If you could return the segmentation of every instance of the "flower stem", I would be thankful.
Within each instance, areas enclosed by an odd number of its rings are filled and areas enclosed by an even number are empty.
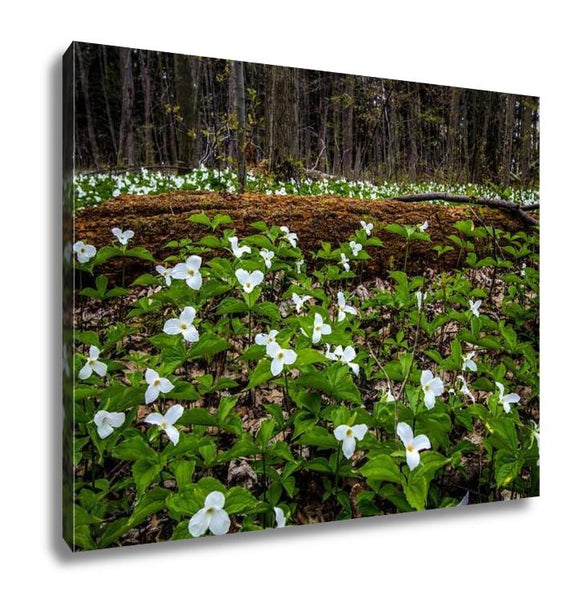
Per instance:
[[[338,499],[338,478],[340,462],[340,443],[337,448],[336,455],[336,466],[335,470],[334,491],[334,498],[337,509],[339,504]],[[334,516],[336,519],[336,511]]]

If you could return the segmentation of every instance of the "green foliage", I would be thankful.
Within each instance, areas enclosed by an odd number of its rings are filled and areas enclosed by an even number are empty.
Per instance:
[[[434,247],[439,256],[452,249],[465,255],[468,268],[414,277],[396,270],[377,286],[360,278],[360,270],[345,272],[336,264],[349,245],[335,247],[326,242],[299,276],[296,264],[305,256],[298,246],[293,248],[280,228],[254,223],[255,234],[239,241],[252,250],[233,258],[230,248],[231,218],[196,214],[190,220],[224,234],[204,236],[198,243],[178,238],[167,245],[176,252],[165,260],[168,269],[209,247],[218,253],[201,265],[202,286],[196,290],[175,276],[170,285],[153,269],[124,284],[97,271],[110,259],[138,258],[151,263],[154,257],[137,245],[100,247],[92,261],[83,265],[83,317],[75,333],[75,424],[74,463],[76,475],[75,544],[82,550],[121,544],[190,537],[189,522],[215,491],[224,495],[224,510],[232,522],[228,531],[247,531],[274,526],[273,506],[281,507],[289,523],[299,523],[307,506],[316,506],[320,517],[327,520],[455,506],[468,491],[472,502],[531,496],[539,492],[538,406],[539,384],[538,323],[539,311],[538,235],[493,232],[501,250],[491,257],[489,229],[459,220],[447,244]],[[402,423],[428,440],[415,466],[400,433]],[[387,230],[404,238],[410,255],[414,241],[431,241],[426,229],[389,224]],[[265,276],[251,292],[244,292],[234,273],[239,268]],[[381,243],[358,228],[351,239],[363,245],[356,258],[369,260],[365,247]],[[443,386],[430,403],[423,383],[428,373]],[[175,332],[167,324],[192,307],[195,315]],[[154,380],[167,379],[170,386],[145,403]],[[91,361],[90,347],[96,347],[107,372],[103,377]],[[353,311],[339,315],[337,299],[339,290]],[[96,418],[110,412],[114,425],[109,431]],[[258,252],[264,248],[274,253],[270,269]],[[183,408],[171,426],[165,419],[177,405]],[[297,307],[292,295],[311,297]],[[184,330],[193,326],[196,334],[187,341]],[[474,300],[481,300],[478,315],[473,311]],[[316,332],[315,316],[324,328]],[[146,382],[146,369],[156,372]]]

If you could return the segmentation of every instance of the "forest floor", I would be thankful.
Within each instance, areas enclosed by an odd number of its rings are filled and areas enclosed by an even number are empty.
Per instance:
[[[445,243],[456,221],[470,219],[477,223],[511,232],[525,229],[525,225],[518,219],[498,210],[472,206],[452,206],[428,203],[404,203],[392,200],[365,200],[335,196],[291,196],[182,191],[148,196],[123,195],[94,208],[85,208],[75,215],[75,237],[100,248],[113,240],[112,227],[134,230],[138,244],[150,250],[158,263],[170,252],[165,247],[168,241],[189,236],[194,242],[209,232],[200,224],[192,224],[188,219],[192,214],[205,212],[210,218],[218,213],[229,215],[240,239],[255,232],[250,224],[263,220],[269,225],[287,226],[298,235],[301,247],[307,252],[318,250],[321,241],[329,241],[334,248],[360,228],[360,221],[374,222],[375,228],[373,234],[383,241],[385,247],[370,249],[373,257],[366,272],[368,276],[383,275],[390,269],[402,268],[405,249],[405,240],[380,228],[386,224],[419,225],[427,221],[432,242],[414,242],[409,261],[409,272],[420,272],[426,267],[442,270],[457,266],[457,254],[453,252],[437,258],[432,246]],[[134,273],[146,266],[142,261],[134,263]]]

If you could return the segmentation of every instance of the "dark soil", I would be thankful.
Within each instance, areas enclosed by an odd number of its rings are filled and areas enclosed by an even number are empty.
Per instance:
[[[100,247],[112,243],[111,229],[116,226],[136,232],[132,244],[148,248],[159,262],[171,252],[163,247],[171,240],[189,237],[195,241],[210,232],[206,227],[187,221],[191,214],[203,212],[211,217],[218,213],[230,215],[239,238],[256,232],[249,224],[262,220],[271,225],[285,225],[298,234],[299,244],[306,254],[319,248],[321,241],[329,241],[335,247],[359,229],[361,219],[375,223],[373,234],[384,241],[385,247],[370,249],[372,258],[365,274],[369,276],[383,276],[390,268],[402,269],[406,242],[403,238],[381,229],[386,224],[415,225],[428,221],[432,243],[417,241],[412,243],[408,267],[410,272],[419,272],[428,267],[438,270],[456,267],[458,256],[456,250],[438,259],[432,245],[445,244],[447,236],[454,232],[453,223],[467,219],[512,232],[526,228],[522,221],[501,211],[487,208],[464,206],[450,206],[425,203],[405,203],[389,200],[364,200],[332,196],[286,196],[255,194],[240,195],[225,193],[184,191],[151,196],[137,196],[125,195],[94,208],[85,209],[77,213],[75,223],[76,238]],[[131,267],[133,274],[151,270],[151,266],[141,260]]]

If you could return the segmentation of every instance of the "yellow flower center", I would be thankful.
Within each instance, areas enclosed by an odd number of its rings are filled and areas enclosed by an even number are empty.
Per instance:
[[[430,389],[430,385],[428,384],[426,384],[424,388],[425,391],[429,391]]]
[[[153,386],[158,387],[160,385],[161,381],[159,378],[157,379],[155,379],[153,383]]]
[[[195,270],[193,269],[188,269],[188,275],[191,276],[195,275]]]
[[[410,452],[413,452],[414,450],[414,448],[412,444],[408,444],[406,447],[406,450]]]
[[[186,330],[187,328],[187,324],[182,322],[181,324],[181,328],[182,330]]]
[[[160,427],[165,430],[167,426],[167,425],[166,421],[162,421],[160,424]]]
[[[215,508],[214,507],[210,507],[206,509],[206,514],[211,514],[215,512]]]
[[[346,431],[346,436],[350,438],[354,437],[353,436],[353,430],[350,428],[349,427]]]
[[[284,354],[283,351],[280,351],[277,356],[278,359],[282,359],[284,358]]]

